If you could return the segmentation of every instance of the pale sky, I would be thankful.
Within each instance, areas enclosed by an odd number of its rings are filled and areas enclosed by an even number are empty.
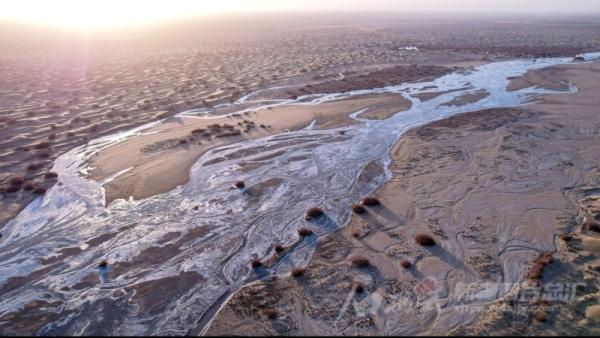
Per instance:
[[[175,18],[179,17],[219,13],[287,10],[383,10],[406,11],[467,11],[490,12],[523,12],[536,13],[543,12],[566,13],[600,13],[600,0],[0,0],[0,20],[13,20],[70,27],[85,28],[126,26]]]

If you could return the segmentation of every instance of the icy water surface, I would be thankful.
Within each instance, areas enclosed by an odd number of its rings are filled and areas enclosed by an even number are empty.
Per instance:
[[[305,129],[216,148],[202,156],[192,168],[190,182],[169,192],[139,201],[116,201],[108,207],[104,207],[104,192],[100,184],[83,178],[87,159],[101,149],[128,137],[142,133],[151,125],[92,141],[65,154],[56,160],[54,171],[59,172],[59,183],[32,203],[7,225],[0,243],[0,316],[21,309],[33,300],[48,302],[45,310],[56,313],[56,319],[43,326],[38,334],[108,334],[115,335],[172,334],[183,335],[192,329],[216,300],[247,282],[268,274],[283,274],[293,266],[306,264],[319,238],[343,225],[349,215],[348,206],[375,189],[388,178],[389,150],[402,134],[410,128],[459,113],[487,108],[516,106],[523,102],[528,94],[549,92],[543,89],[531,88],[515,92],[506,92],[507,78],[521,75],[527,71],[570,62],[570,57],[490,63],[466,72],[450,74],[429,82],[415,83],[340,94],[326,94],[298,98],[297,102],[313,106],[325,101],[370,93],[396,93],[412,101],[412,108],[383,121],[368,121],[354,126],[330,130]],[[298,241],[297,228],[307,225],[318,234],[304,240],[273,267],[254,273],[247,264],[253,257],[264,258],[271,255],[274,243],[290,244]],[[441,105],[456,97],[481,90],[491,93],[485,99],[460,107]],[[321,206],[328,216],[316,223],[309,223],[303,219],[304,210],[312,206]],[[103,284],[98,279],[98,261],[107,258],[113,267]],[[410,95],[426,92],[450,92],[423,103]],[[239,180],[246,181],[246,189],[242,191],[232,188],[232,183]],[[359,179],[363,168],[369,164],[371,176]],[[205,118],[201,110],[181,114]]]

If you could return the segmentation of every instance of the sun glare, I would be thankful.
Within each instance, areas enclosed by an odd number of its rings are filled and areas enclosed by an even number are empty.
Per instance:
[[[91,29],[138,25],[150,22],[172,19],[192,14],[212,13],[227,9],[219,5],[219,1],[205,0],[111,0],[20,0],[18,1],[0,1],[1,8],[0,18],[37,24],[46,24],[71,28],[84,29]]]

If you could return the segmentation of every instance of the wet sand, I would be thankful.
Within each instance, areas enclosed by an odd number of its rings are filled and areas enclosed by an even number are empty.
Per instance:
[[[140,199],[170,190],[188,181],[190,168],[203,153],[218,146],[248,139],[253,139],[306,127],[314,122],[314,128],[329,129],[359,123],[347,115],[364,110],[360,117],[374,119],[381,119],[410,108],[410,101],[397,94],[370,94],[318,104],[293,104],[231,114],[227,116],[204,119],[189,117],[178,117],[169,119],[159,126],[147,130],[145,134],[122,142],[102,151],[92,159],[90,165],[93,169],[90,178],[100,182],[104,182],[105,194],[107,204],[118,198],[129,198]],[[220,128],[210,128],[218,124]]]
[[[569,89],[569,85],[564,77],[566,70],[561,68],[550,68],[545,70],[527,72],[524,76],[512,79],[507,88],[508,91],[514,91],[535,86],[550,90],[564,91]]]
[[[450,101],[443,104],[441,105],[448,106],[463,106],[472,103],[477,102],[489,96],[488,92],[484,90],[480,91],[476,91],[471,93],[467,93],[456,98]]]
[[[531,100],[537,103],[521,107],[465,113],[412,130],[405,134],[391,152],[393,178],[374,194],[383,205],[367,208],[367,213],[353,216],[343,228],[322,239],[303,275],[299,277],[286,276],[254,283],[233,294],[224,304],[204,333],[209,335],[288,334],[292,335],[323,334],[454,334],[594,334],[598,316],[598,234],[590,230],[600,223],[599,192],[600,117],[597,113],[600,63],[556,66],[540,73],[558,75],[558,80],[577,85],[577,93],[538,95]],[[480,288],[490,283],[567,283],[582,281],[575,299],[565,302],[545,302],[535,299],[522,303],[525,310],[518,313],[505,306],[520,303],[514,296],[522,287],[515,287],[503,297],[488,296],[465,303],[467,307],[460,309],[460,283],[474,283]],[[541,253],[549,253],[552,258],[539,279],[530,277],[533,263]],[[414,242],[417,233],[429,234],[438,245],[423,248]],[[368,259],[368,267],[356,267],[350,261],[359,255]],[[532,85],[548,87],[547,77],[541,84],[535,81],[542,75],[528,75]],[[411,264],[407,269],[401,266],[403,259]]]

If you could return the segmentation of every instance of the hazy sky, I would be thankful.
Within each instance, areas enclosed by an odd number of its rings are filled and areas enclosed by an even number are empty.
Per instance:
[[[156,21],[184,16],[218,13],[281,10],[390,10],[465,11],[502,12],[527,12],[600,13],[600,0],[0,0],[0,19],[18,20],[37,23],[79,27],[92,27],[128,25]]]

